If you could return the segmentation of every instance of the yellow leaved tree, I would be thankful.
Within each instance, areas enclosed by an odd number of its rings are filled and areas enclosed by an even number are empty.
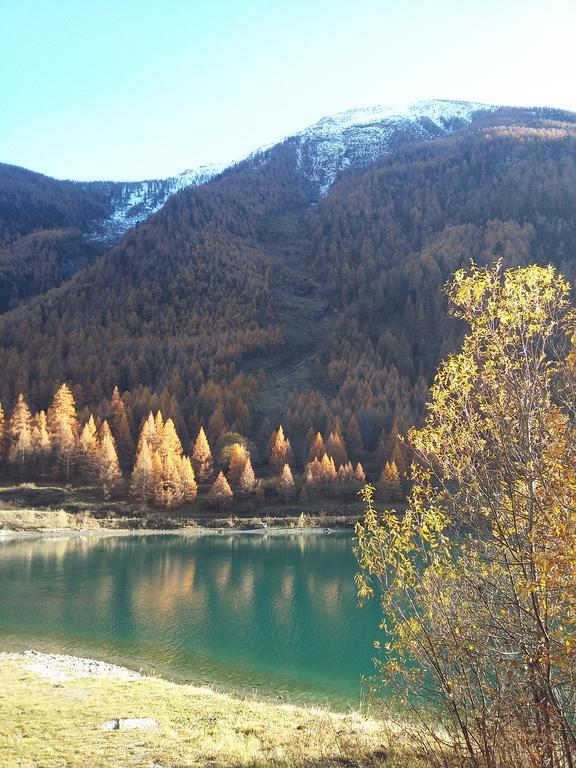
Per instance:
[[[576,759],[576,591],[576,321],[569,304],[569,285],[552,267],[530,267],[506,270],[499,263],[491,268],[457,272],[447,288],[452,313],[469,326],[460,350],[441,365],[431,390],[424,427],[410,431],[406,440],[415,455],[411,473],[413,487],[405,514],[377,513],[372,502],[373,488],[363,490],[368,512],[357,530],[358,586],[361,598],[377,594],[381,600],[386,641],[382,641],[378,664],[380,674],[417,717],[411,734],[420,744],[430,765],[468,765],[477,768],[572,768]]]

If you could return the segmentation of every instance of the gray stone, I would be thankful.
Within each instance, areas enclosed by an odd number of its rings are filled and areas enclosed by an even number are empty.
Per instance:
[[[158,727],[158,723],[155,719],[149,718],[123,718],[119,719],[112,719],[105,722],[101,725],[101,730],[106,731],[136,729],[150,730]]]

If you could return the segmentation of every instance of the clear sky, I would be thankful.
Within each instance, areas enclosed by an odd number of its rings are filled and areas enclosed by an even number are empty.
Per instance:
[[[500,104],[556,106],[576,110],[575,56],[576,0],[0,0],[0,161],[21,165],[63,179],[136,179],[167,176],[199,164],[238,159],[259,146],[278,140],[328,114],[355,107],[437,98],[453,98]]]

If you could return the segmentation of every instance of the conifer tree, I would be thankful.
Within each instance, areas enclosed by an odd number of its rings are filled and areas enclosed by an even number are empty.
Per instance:
[[[55,394],[47,415],[48,427],[53,447],[57,458],[63,469],[63,473],[66,480],[70,478],[71,467],[75,454],[78,429],[74,397],[65,382],[60,387]]]
[[[279,476],[276,481],[276,490],[281,497],[286,500],[292,498],[295,492],[295,485],[291,469],[289,464],[285,463]]]
[[[240,494],[244,496],[248,496],[254,492],[256,484],[256,480],[250,457],[248,455],[240,476],[238,485]]]
[[[182,445],[176,430],[174,423],[171,418],[168,418],[165,423],[162,432],[162,436],[159,449],[163,459],[167,456],[171,457],[173,461],[181,456],[183,453]]]
[[[118,490],[122,483],[122,475],[119,464],[115,443],[107,421],[104,421],[101,429],[97,461],[98,477],[98,481],[103,492],[104,498],[108,499],[114,492]]]
[[[209,497],[210,501],[221,509],[233,499],[233,492],[223,472],[220,471],[210,490]]]
[[[348,458],[344,441],[339,431],[334,431],[330,433],[326,448],[326,452],[334,461],[337,468],[345,464],[348,460]]]
[[[398,501],[402,499],[402,490],[398,470],[394,461],[387,462],[381,473],[378,484],[377,489],[379,497],[382,501],[389,502]]]
[[[208,481],[212,474],[213,462],[211,450],[203,428],[201,427],[194,445],[192,456],[192,461],[196,475],[201,482]]]
[[[80,434],[78,446],[82,473],[86,479],[92,480],[98,477],[99,465],[100,447],[97,428],[92,414],[90,414],[89,420],[85,423]]]
[[[238,486],[245,466],[249,458],[247,448],[239,443],[234,443],[230,449],[230,455],[228,471],[228,477],[230,484],[234,487]]]
[[[270,442],[269,457],[270,463],[272,468],[275,473],[279,473],[285,463],[289,463],[291,459],[291,450],[290,441],[285,437],[282,425],[280,425],[272,437]]]
[[[158,451],[155,455],[159,457],[159,462],[160,471],[158,480],[155,478],[156,485],[154,491],[156,500],[159,505],[168,508],[177,507],[183,502],[184,496],[183,484],[177,464],[181,463],[178,456],[175,461],[173,456],[169,454],[162,457]]]
[[[311,462],[315,459],[321,460],[322,456],[326,453],[326,447],[324,441],[320,432],[317,432],[314,438],[309,451],[308,457],[308,461]]]
[[[24,472],[24,468],[26,463],[31,456],[33,448],[32,433],[32,419],[30,410],[23,395],[21,393],[18,398],[9,422],[9,434],[10,438],[9,455],[9,460],[13,463],[19,465],[21,474]]]
[[[131,479],[130,494],[143,503],[151,499],[153,495],[153,484],[154,482],[152,457],[149,446],[148,441],[144,439],[137,454],[135,463]]]
[[[134,452],[134,444],[128,418],[126,407],[117,386],[115,386],[113,391],[110,403],[111,416],[110,421],[111,430],[116,442],[121,466],[125,469],[129,468],[133,460]]]
[[[149,447],[151,455],[157,450],[159,446],[156,437],[156,427],[153,413],[150,411],[146,419],[142,425],[138,439],[136,452],[138,453],[142,446],[143,442],[147,443]]]
[[[361,486],[365,484],[366,480],[366,475],[361,463],[358,462],[355,471],[355,479],[358,485]]]
[[[352,453],[357,453],[363,450],[363,443],[362,436],[358,421],[354,413],[352,415],[348,423],[346,431],[346,439]]]
[[[187,456],[182,456],[179,461],[178,469],[182,485],[182,491],[183,501],[188,502],[194,501],[197,495],[197,483],[196,483],[194,470],[190,458]]]
[[[158,410],[154,419],[154,428],[152,440],[153,440],[152,449],[155,450],[159,450],[162,440],[164,429],[164,421],[163,416],[160,410]]]
[[[43,463],[51,450],[51,442],[47,424],[47,419],[45,411],[41,409],[34,418],[32,437],[33,443],[33,452]]]
[[[340,492],[345,496],[349,496],[353,494],[356,485],[355,480],[354,470],[351,462],[348,462],[340,466],[338,470],[338,484]]]

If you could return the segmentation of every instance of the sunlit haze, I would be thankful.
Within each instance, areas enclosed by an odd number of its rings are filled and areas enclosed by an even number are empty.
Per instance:
[[[168,176],[202,164],[239,159],[258,146],[281,139],[326,115],[356,107],[438,98],[459,99],[510,105],[546,105],[576,110],[573,53],[576,5],[572,0],[482,0],[396,1],[384,0],[267,2],[260,0],[101,0],[95,4],[70,0],[4,0],[0,5],[0,76],[2,100],[0,127],[0,160],[66,179],[138,179]]]

